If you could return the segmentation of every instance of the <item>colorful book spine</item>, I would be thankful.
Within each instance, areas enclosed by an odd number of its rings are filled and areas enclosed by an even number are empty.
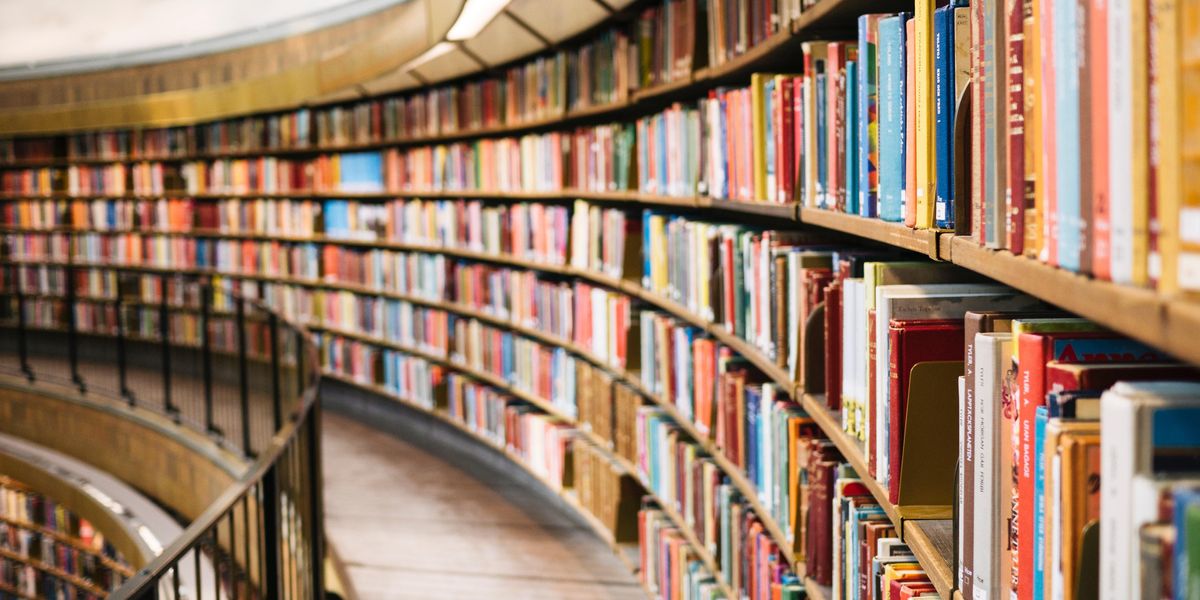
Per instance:
[[[905,92],[905,31],[906,17],[903,13],[880,19],[878,53],[880,58],[879,75],[879,173],[879,217],[885,221],[900,222],[904,220],[905,158],[906,97]]]

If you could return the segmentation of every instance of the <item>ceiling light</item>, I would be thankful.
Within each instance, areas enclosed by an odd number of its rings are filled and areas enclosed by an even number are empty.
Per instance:
[[[443,55],[455,49],[457,45],[451,42],[440,42],[424,52],[404,65],[403,69],[408,70],[414,69]]]
[[[510,0],[467,0],[458,18],[447,34],[447,39],[453,41],[460,41],[473,38],[496,17],[496,15],[508,5]]]

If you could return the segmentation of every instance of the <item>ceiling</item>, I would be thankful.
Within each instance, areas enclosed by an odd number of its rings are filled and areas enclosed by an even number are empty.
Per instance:
[[[407,0],[0,0],[0,73],[10,77],[56,75],[187,58],[279,39],[350,20]]]

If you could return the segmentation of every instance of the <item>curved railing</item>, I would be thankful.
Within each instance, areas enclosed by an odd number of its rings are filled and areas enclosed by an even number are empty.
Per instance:
[[[69,265],[33,276],[35,272],[0,262],[0,330],[1,371],[25,377],[32,384],[59,388],[96,401],[119,401],[136,410],[147,410],[212,440],[230,454],[244,458],[247,468],[156,558],[110,594],[112,598],[206,598],[239,597],[308,598],[321,596],[323,557],[317,354],[308,332],[222,282],[195,276],[121,272],[86,272]]]

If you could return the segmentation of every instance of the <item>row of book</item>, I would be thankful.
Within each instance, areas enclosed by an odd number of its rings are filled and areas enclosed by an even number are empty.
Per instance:
[[[114,590],[132,573],[120,554],[90,523],[57,501],[13,479],[0,476],[0,547],[14,556],[8,557],[10,572],[0,579],[28,596],[34,596],[49,588],[71,588],[68,594],[92,594],[91,590],[76,587],[75,582],[82,581],[101,590]],[[61,578],[58,573],[65,573],[74,579]],[[31,565],[32,569],[22,568]]]
[[[172,128],[85,132],[56,138],[0,139],[0,161],[161,159],[207,153],[248,152],[376,143],[476,131],[560,117],[568,111],[624,102],[632,91],[669,83],[691,76],[694,69],[727,62],[788,28],[801,11],[801,1],[772,3],[757,0],[670,0],[643,8],[627,23],[604,29],[570,48],[530,58],[490,76],[470,78],[462,82],[353,103],[258,116],[228,119],[204,124]]]

